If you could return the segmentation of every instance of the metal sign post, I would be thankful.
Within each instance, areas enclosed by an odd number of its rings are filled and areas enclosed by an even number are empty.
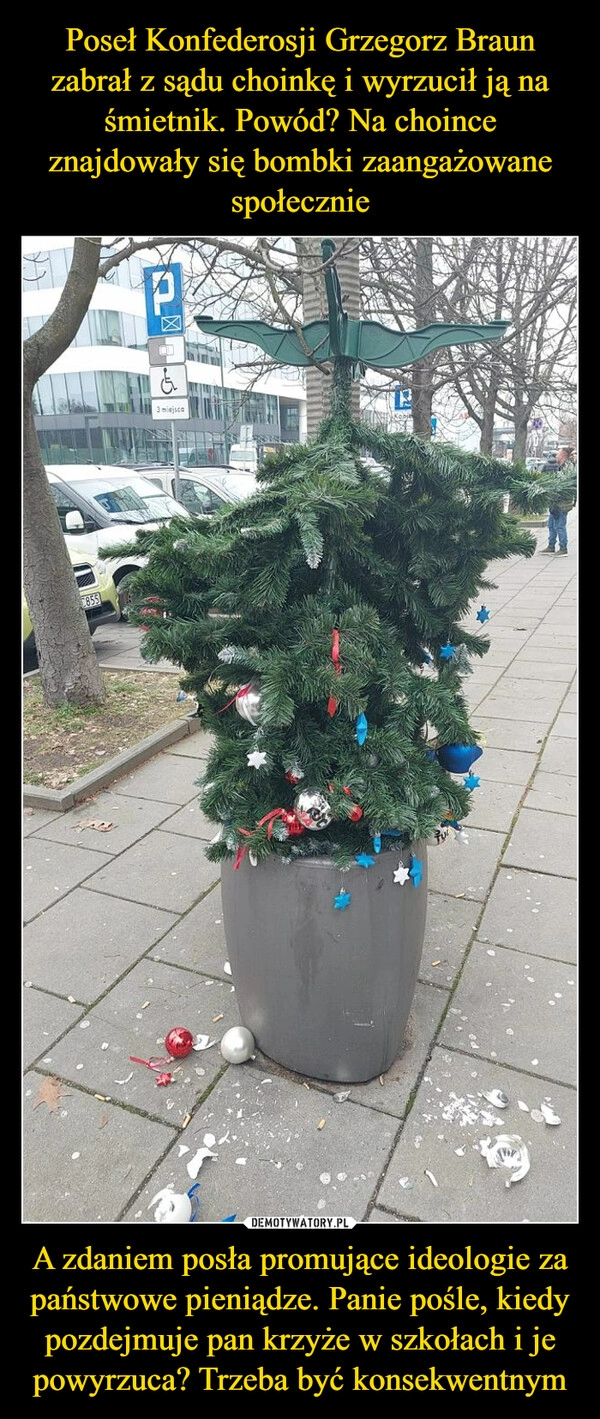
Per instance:
[[[145,268],[144,272],[152,410],[152,418],[159,421],[170,418],[175,491],[175,498],[179,501],[180,489],[176,419],[190,419],[190,411],[184,337],[185,319],[182,289],[182,268],[179,262],[167,267]]]

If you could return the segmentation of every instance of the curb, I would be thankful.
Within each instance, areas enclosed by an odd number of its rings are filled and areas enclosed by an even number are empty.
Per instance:
[[[141,741],[136,746],[121,753],[104,766],[92,771],[61,790],[51,789],[25,784],[23,788],[23,806],[33,808],[63,812],[105,787],[128,771],[136,768],[162,750],[184,738],[199,731],[201,727],[198,717],[190,715],[186,718],[167,725]]]

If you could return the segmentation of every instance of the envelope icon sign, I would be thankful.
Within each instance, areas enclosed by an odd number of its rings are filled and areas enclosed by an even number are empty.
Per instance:
[[[182,331],[182,318],[180,314],[168,316],[163,314],[161,317],[161,328],[163,333],[177,333]]]

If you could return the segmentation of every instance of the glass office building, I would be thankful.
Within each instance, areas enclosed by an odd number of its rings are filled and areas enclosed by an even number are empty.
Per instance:
[[[34,397],[35,420],[45,463],[99,462],[104,464],[172,462],[171,422],[152,419],[144,293],[143,268],[161,260],[155,252],[133,255],[97,284],[89,309],[72,344],[36,386]],[[258,379],[239,365],[250,356],[247,347],[203,335],[193,321],[194,303],[186,300],[185,348],[190,402],[190,419],[176,424],[181,461],[188,466],[225,464],[242,426],[250,426],[259,450],[279,443],[302,441],[305,437],[305,392],[302,384],[292,371],[274,371]],[[40,329],[57,304],[71,261],[73,238],[42,237],[23,240],[23,338]]]

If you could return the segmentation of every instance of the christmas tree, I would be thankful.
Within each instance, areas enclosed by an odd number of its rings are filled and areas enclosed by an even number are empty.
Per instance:
[[[212,519],[174,524],[141,538],[150,559],[137,578],[138,620],[146,629],[142,655],[152,662],[164,657],[184,669],[183,687],[197,697],[199,719],[213,737],[200,799],[203,811],[218,830],[206,852],[211,861],[250,853],[253,863],[275,852],[287,860],[314,853],[330,857],[342,868],[376,852],[442,836],[450,822],[457,830],[468,814],[474,777],[468,771],[481,753],[462,692],[462,678],[490,646],[482,627],[489,616],[483,605],[476,616],[468,608],[492,584],[484,578],[489,561],[534,553],[536,543],[516,517],[503,512],[504,495],[522,509],[544,502],[544,493],[526,472],[487,457],[405,435],[379,433],[349,420],[345,362],[339,362],[333,412],[316,443],[269,456],[259,472],[259,489],[251,499]]]

